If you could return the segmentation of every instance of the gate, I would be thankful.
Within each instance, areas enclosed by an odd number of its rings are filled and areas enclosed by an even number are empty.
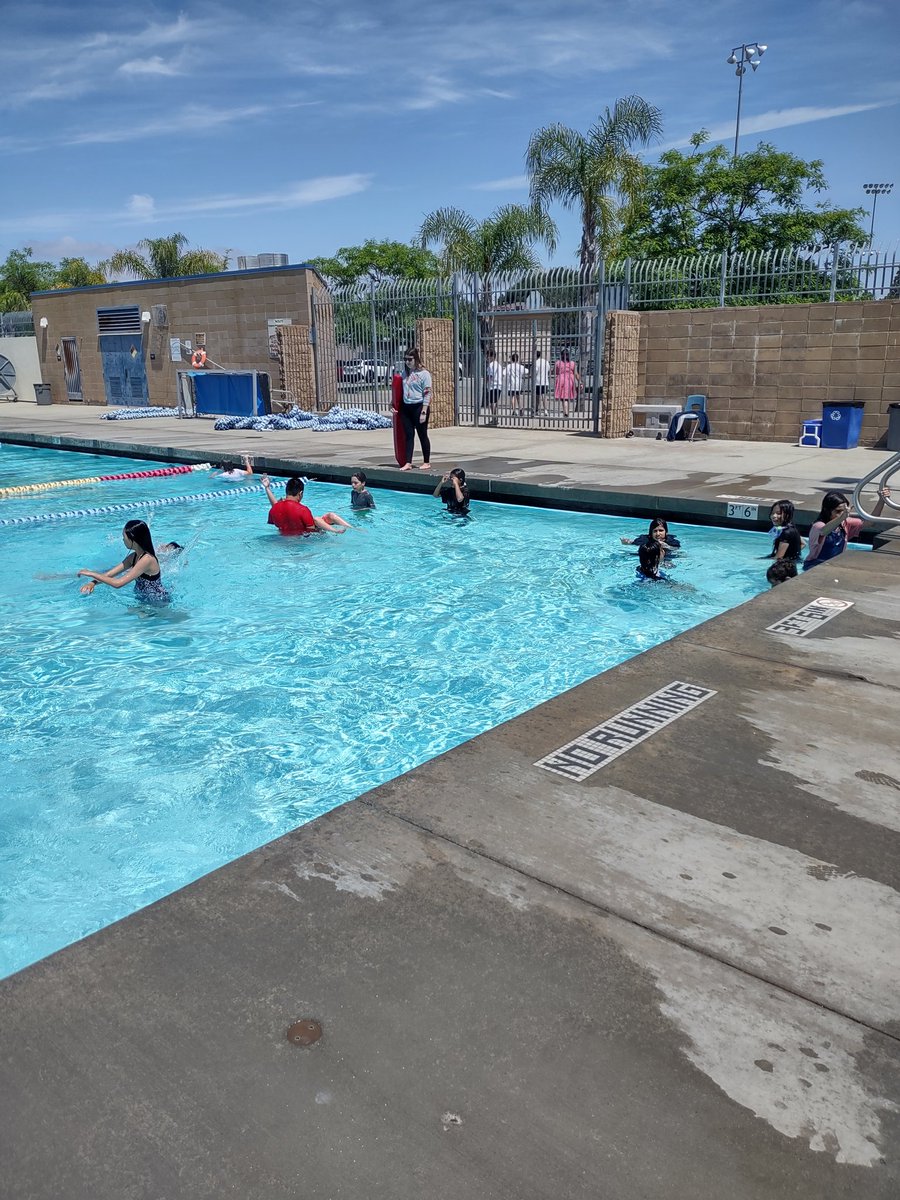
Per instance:
[[[578,429],[598,432],[602,389],[603,314],[612,307],[628,307],[628,284],[605,284],[601,270],[586,276],[576,270],[560,269],[500,275],[362,283],[313,293],[313,328],[318,408],[328,408],[333,403],[386,413],[390,411],[390,376],[401,369],[403,352],[415,344],[417,319],[425,317],[453,318],[454,408],[457,425],[495,424],[505,427]]]
[[[81,372],[76,337],[61,337],[61,347],[67,396],[68,401],[83,401],[83,396]]]

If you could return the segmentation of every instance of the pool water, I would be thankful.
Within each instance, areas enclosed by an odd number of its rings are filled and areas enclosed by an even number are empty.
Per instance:
[[[342,536],[284,539],[266,524],[267,502],[262,493],[125,513],[0,528],[3,569],[0,587],[0,723],[6,784],[0,806],[0,974],[10,973],[142,906],[310,819],[763,590],[769,538],[762,534],[678,526],[684,550],[673,572],[677,586],[635,582],[635,552],[618,541],[645,531],[648,522],[474,502],[470,520],[450,518],[433,498],[375,489],[376,511],[351,516],[349,487],[312,482],[305,498],[315,513],[335,509],[358,526]],[[121,526],[132,516],[148,518],[156,543],[178,540],[188,551],[163,571],[174,602],[161,610],[141,605],[131,587],[79,594],[78,567],[108,568],[123,558]],[[201,474],[126,481],[0,499],[0,518],[236,487]],[[5,446],[0,449],[0,486],[151,467],[156,463]]]

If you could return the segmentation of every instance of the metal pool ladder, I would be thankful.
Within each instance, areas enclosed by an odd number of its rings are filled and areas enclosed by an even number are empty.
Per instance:
[[[898,523],[896,518],[888,516],[875,517],[862,504],[862,492],[865,487],[876,480],[879,488],[884,487],[892,477],[900,471],[900,451],[885,462],[881,464],[860,480],[856,485],[853,495],[853,507],[866,521],[877,523],[883,526],[889,526]],[[894,498],[885,498],[885,505],[894,510],[900,512],[900,503]]]

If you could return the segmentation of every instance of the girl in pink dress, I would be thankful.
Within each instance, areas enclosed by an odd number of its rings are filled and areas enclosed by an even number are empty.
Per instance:
[[[580,379],[576,364],[571,361],[568,349],[563,349],[559,360],[555,364],[555,387],[554,394],[555,398],[562,401],[564,418],[569,416],[569,402],[576,399]]]

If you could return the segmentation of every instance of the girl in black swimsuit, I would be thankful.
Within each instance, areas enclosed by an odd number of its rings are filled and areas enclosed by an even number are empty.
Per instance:
[[[106,572],[97,572],[86,569],[79,570],[78,575],[88,577],[91,581],[81,588],[82,594],[90,595],[98,583],[103,583],[118,589],[134,581],[136,594],[140,600],[155,603],[167,603],[171,598],[162,583],[160,569],[149,528],[145,522],[140,520],[131,520],[126,523],[123,532],[123,542],[130,552],[122,562]]]

